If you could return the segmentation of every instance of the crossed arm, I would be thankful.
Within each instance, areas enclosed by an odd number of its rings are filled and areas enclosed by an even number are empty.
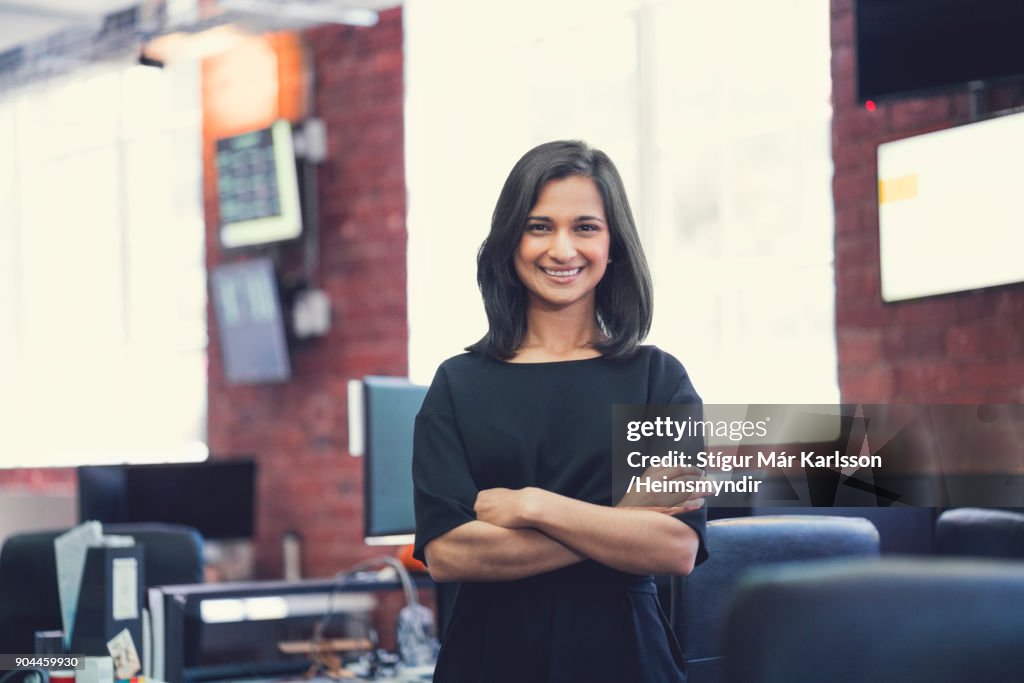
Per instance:
[[[539,574],[590,559],[622,571],[639,574],[687,574],[692,570],[698,546],[698,538],[693,529],[669,515],[700,508],[704,501],[688,499],[653,507],[629,507],[632,501],[624,499],[617,508],[587,503],[541,489],[529,487],[517,490],[498,488],[481,491],[474,502],[477,519],[454,528],[429,542],[425,550],[432,578],[439,581],[508,581]]]

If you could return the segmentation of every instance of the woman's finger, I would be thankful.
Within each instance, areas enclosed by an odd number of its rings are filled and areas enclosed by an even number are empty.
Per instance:
[[[654,467],[648,468],[645,472],[645,476],[665,476],[671,479],[694,478],[699,478],[704,476],[704,471],[699,468],[687,466],[679,466],[677,467]]]

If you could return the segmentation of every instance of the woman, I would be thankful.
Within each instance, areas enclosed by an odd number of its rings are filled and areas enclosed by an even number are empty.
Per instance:
[[[498,199],[490,232],[478,255],[478,276],[489,324],[488,333],[465,353],[445,361],[438,370],[416,421],[413,471],[417,525],[415,555],[426,562],[436,581],[462,581],[434,678],[441,682],[524,683],[591,681],[685,681],[680,654],[658,604],[651,574],[686,574],[707,555],[702,541],[706,516],[700,501],[678,496],[645,509],[630,495],[613,505],[611,450],[613,404],[697,404],[700,400],[680,363],[666,352],[639,345],[651,326],[651,280],[621,180],[608,156],[579,142],[558,140],[530,150],[513,168]],[[700,475],[690,470],[676,473],[680,478]]]

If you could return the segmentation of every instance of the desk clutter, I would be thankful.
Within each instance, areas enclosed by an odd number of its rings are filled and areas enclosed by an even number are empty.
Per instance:
[[[87,522],[57,537],[53,542],[62,625],[62,632],[43,632],[36,637],[36,651],[49,650],[46,654],[74,653],[88,664],[87,675],[99,683],[114,679],[128,680],[142,671],[139,650],[143,641],[143,622],[142,605],[144,578],[143,549],[131,536],[105,535],[99,522]]]
[[[334,679],[419,681],[421,673],[431,671],[438,647],[432,611],[418,601],[417,590],[434,588],[428,576],[410,577],[394,558],[378,558],[321,580],[202,583],[202,539],[194,529],[172,525],[111,525],[105,529],[99,522],[88,522],[71,530],[20,534],[7,538],[0,553],[0,652],[19,652],[54,663],[74,656],[81,667],[42,667],[55,680],[100,683],[128,680],[180,683],[200,682],[310,680],[318,676]],[[380,593],[402,591],[405,602],[389,626],[378,626],[372,619]],[[32,680],[27,663],[10,681]],[[380,642],[393,643],[398,652],[383,650]],[[375,628],[395,628],[379,639]],[[0,679],[7,680],[0,660]]]
[[[417,680],[410,672],[432,670],[438,646],[433,629],[433,615],[416,597],[417,589],[433,587],[428,577],[411,578],[392,558],[379,558],[361,564],[330,579],[295,581],[271,581],[160,587],[149,590],[152,630],[152,675],[165,680],[186,683],[205,681],[272,681],[307,680],[319,675],[334,680]],[[406,605],[398,612],[396,630],[397,653],[382,650],[370,616],[378,604],[375,593],[403,590]]]
[[[433,666],[417,667],[403,669],[392,676],[373,678],[366,678],[351,670],[346,671],[346,675],[334,677],[319,676],[311,678],[273,678],[249,679],[221,683],[336,683],[340,680],[352,683],[362,683],[368,681],[386,681],[390,683],[430,683],[433,678]],[[151,680],[146,683],[153,683]]]
[[[153,675],[172,681],[282,680],[300,674],[371,680],[404,676],[408,670],[432,669],[438,647],[432,612],[418,602],[417,589],[433,587],[428,577],[412,578],[394,558],[383,557],[366,561],[338,574],[334,579],[170,586],[151,590],[149,598],[153,628]],[[397,653],[382,650],[369,614],[378,606],[374,593],[401,590],[406,600],[395,621]]]

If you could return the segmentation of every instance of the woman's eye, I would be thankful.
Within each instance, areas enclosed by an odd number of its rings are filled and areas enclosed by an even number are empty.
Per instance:
[[[545,224],[528,224],[527,229],[529,231],[535,232],[542,231],[547,231],[549,228],[549,226]]]
[[[584,232],[588,232],[597,231],[598,227],[594,225],[590,224],[585,224],[583,225],[577,226],[577,230]]]

